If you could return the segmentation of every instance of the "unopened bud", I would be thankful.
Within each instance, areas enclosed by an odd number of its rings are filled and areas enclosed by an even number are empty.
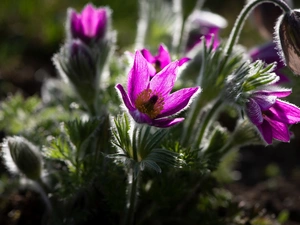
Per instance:
[[[3,146],[4,157],[5,163],[8,168],[11,172],[20,172],[30,179],[35,180],[40,178],[42,169],[42,160],[41,155],[37,147],[23,137],[13,136],[15,137],[9,137],[4,141]]]
[[[96,61],[90,48],[84,43],[78,39],[76,40],[71,40],[64,45],[60,50],[60,52],[55,55],[53,59],[54,63],[59,71],[63,79],[72,83],[77,91],[81,92],[80,95],[84,94],[85,92],[89,93],[94,90],[98,86],[98,82],[96,65]],[[88,98],[92,98],[89,95]]]
[[[293,10],[293,11],[284,14],[278,21],[276,33],[278,41],[277,42],[278,48],[281,52],[281,55],[287,66],[296,74],[300,75],[300,19],[300,11]]]
[[[74,9],[70,8],[68,11],[68,24],[67,31],[73,39],[79,38],[79,39],[89,45],[91,41],[98,41],[104,37],[107,29],[109,19],[111,13],[109,8],[105,7],[96,8],[91,4],[87,4],[83,9],[81,13],[77,13]]]

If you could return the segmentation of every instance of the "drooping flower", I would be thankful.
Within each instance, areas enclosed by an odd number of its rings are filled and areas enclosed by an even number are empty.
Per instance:
[[[287,126],[293,124],[300,122],[300,108],[290,103],[280,100],[279,98],[285,97],[291,94],[291,89],[285,89],[273,86],[275,87],[269,87],[263,90],[258,90],[251,94],[246,105],[246,113],[250,120],[258,129],[266,143],[271,144],[273,139],[276,139],[283,142],[289,142],[290,138],[290,132]]]
[[[289,82],[289,78],[283,73],[281,71],[285,66],[283,62],[280,58],[277,52],[276,45],[274,42],[268,42],[268,43],[261,46],[257,47],[254,48],[249,51],[249,54],[252,60],[252,61],[261,60],[268,64],[275,62],[277,63],[274,71],[280,78],[280,79],[277,83]]]
[[[81,13],[77,13],[74,9],[70,8],[68,11],[69,24],[68,24],[70,31],[70,35],[73,39],[77,38],[88,44],[93,40],[96,41],[102,38],[105,33],[107,28],[108,18],[110,15],[110,10],[105,7],[96,8],[91,4],[87,4],[83,9]]]
[[[300,11],[296,10],[292,10],[291,12],[286,13],[278,19],[275,33],[277,40],[277,46],[281,54],[282,58],[288,67],[296,74],[300,75],[300,66],[299,62],[300,58]]]
[[[251,17],[255,27],[259,32],[261,36],[268,40],[272,40],[273,38],[275,25],[278,18],[282,13],[282,9],[278,6],[271,2],[265,2],[255,7],[252,13]],[[285,2],[292,8],[293,8],[293,0],[282,0]],[[253,0],[251,0],[246,1],[249,2]]]
[[[127,86],[127,93],[121,84],[117,84],[116,87],[119,91],[122,97],[124,103],[130,114],[137,123],[150,124],[148,125],[164,128],[169,127],[182,122],[185,118],[169,118],[178,113],[186,108],[191,100],[199,91],[201,87],[184,88],[173,93],[170,93],[174,85],[176,78],[179,61],[171,62],[151,79],[150,78],[151,74],[147,61],[138,50],[135,54],[133,66],[129,74]]]
[[[190,51],[192,48],[201,43],[201,37],[204,37],[206,41],[207,46],[213,45],[213,49],[217,48],[220,42],[219,37],[219,31],[227,26],[227,21],[221,16],[217,14],[211,13],[213,12],[204,11],[197,9],[192,12],[192,13],[188,18],[185,27],[187,33],[188,31],[188,36],[186,46],[186,52]]]
[[[150,77],[152,78],[155,74],[159,72],[164,68],[170,63],[171,63],[171,58],[170,54],[167,49],[163,44],[160,44],[159,48],[158,49],[158,54],[154,56],[153,56],[149,50],[145,48],[140,51],[149,64],[150,73],[151,73]],[[180,66],[189,60],[189,58],[186,58],[186,57],[179,60],[179,66]]]

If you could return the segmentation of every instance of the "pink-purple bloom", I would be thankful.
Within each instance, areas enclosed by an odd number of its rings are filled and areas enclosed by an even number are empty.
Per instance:
[[[87,4],[83,9],[81,13],[77,13],[74,9],[70,8],[68,12],[69,20],[69,26],[72,38],[77,38],[88,44],[93,40],[96,41],[103,37],[107,29],[108,17],[110,13],[109,9],[104,7],[96,8],[91,4]]]
[[[169,64],[171,63],[171,58],[170,54],[167,49],[164,45],[160,44],[159,48],[158,49],[158,54],[154,56],[153,56],[149,50],[145,48],[141,50],[141,52],[144,57],[147,61],[149,65],[150,75],[151,78],[157,73],[159,72]],[[186,57],[179,60],[179,66],[190,60],[187,58]]]
[[[266,44],[252,49],[250,50],[249,54],[252,60],[252,61],[261,60],[268,64],[275,62],[277,63],[276,69],[274,71],[280,78],[280,79],[277,83],[289,82],[289,78],[281,72],[281,69],[285,67],[284,63],[281,59],[277,52],[276,44],[274,42],[270,42]]]
[[[117,84],[116,87],[119,91],[122,97],[124,103],[130,114],[137,123],[142,123],[158,127],[164,128],[172,126],[182,122],[185,118],[169,118],[172,116],[182,111],[187,107],[192,97],[196,96],[200,89],[200,87],[186,88],[170,93],[174,85],[175,79],[176,81],[177,70],[179,66],[179,61],[172,62],[167,65],[151,79],[151,72],[147,61],[143,56],[139,50],[135,54],[133,66],[129,73],[127,85],[127,93],[121,84]]]
[[[290,132],[287,126],[293,124],[300,122],[300,109],[296,106],[290,103],[280,100],[279,98],[285,97],[291,94],[291,90],[279,88],[274,86],[264,90],[259,90],[253,93],[248,100],[246,104],[246,113],[250,120],[258,129],[266,143],[271,144],[273,139],[276,139],[283,142],[289,142],[290,138]]]
[[[190,50],[197,45],[201,43],[201,38],[204,37],[206,41],[206,45],[208,46],[212,45],[214,50],[215,49],[219,46],[220,42],[219,37],[219,33],[221,29],[227,26],[227,23],[225,19],[219,15],[212,13],[207,11],[195,10],[189,17],[188,19],[190,28],[189,34],[187,42],[186,51]]]

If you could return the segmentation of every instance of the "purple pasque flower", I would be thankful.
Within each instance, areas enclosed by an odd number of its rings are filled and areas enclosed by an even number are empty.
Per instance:
[[[83,9],[81,13],[77,13],[74,9],[70,8],[68,12],[70,34],[73,39],[77,38],[88,44],[93,40],[97,41],[103,37],[105,33],[107,28],[108,18],[110,11],[108,8],[104,7],[97,8],[93,6],[93,5],[89,3]]]
[[[142,55],[140,51],[136,51],[133,66],[129,74],[127,86],[127,93],[121,84],[117,84],[116,87],[119,91],[126,107],[133,118],[138,123],[143,123],[158,127],[164,128],[172,126],[184,120],[184,118],[169,118],[185,109],[188,105],[192,97],[196,96],[200,89],[200,87],[184,88],[173,93],[170,93],[174,85],[176,78],[177,70],[179,65],[179,61],[171,62],[151,79],[150,78],[151,74],[149,68],[148,63]]]
[[[279,98],[285,97],[291,94],[291,89],[285,89],[273,86],[275,87],[270,87],[264,90],[259,90],[253,93],[248,100],[246,104],[246,113],[250,120],[258,129],[266,143],[271,144],[273,138],[283,142],[289,142],[290,138],[290,133],[288,129],[288,125],[294,124],[300,122],[300,108],[290,103],[280,100]]]
[[[192,48],[201,43],[201,38],[204,37],[206,41],[207,46],[208,46],[212,45],[214,50],[218,47],[220,42],[219,37],[219,33],[221,29],[226,27],[227,26],[227,22],[224,18],[217,14],[215,14],[211,12],[199,10],[197,9],[198,10],[194,10],[187,20],[189,32],[187,41],[186,46],[186,50],[187,52],[191,50]]]
[[[171,57],[169,52],[166,47],[162,44],[161,43],[158,49],[158,54],[154,56],[153,56],[149,50],[145,48],[141,50],[141,52],[144,57],[147,61],[149,65],[150,75],[151,78],[157,73],[159,72],[169,64],[171,63]],[[179,60],[179,67],[190,59],[186,57]]]
[[[277,65],[274,71],[280,78],[278,82],[276,83],[281,83],[288,82],[290,81],[288,77],[284,74],[281,71],[281,69],[285,67],[284,63],[281,59],[277,52],[276,44],[273,42],[268,42],[268,43],[261,46],[257,47],[254,48],[249,51],[249,54],[253,62],[257,60],[261,60],[268,64],[275,62],[277,63]]]

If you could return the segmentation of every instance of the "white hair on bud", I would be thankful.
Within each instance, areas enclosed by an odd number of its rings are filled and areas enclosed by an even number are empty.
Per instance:
[[[273,39],[276,45],[275,49],[277,50],[277,54],[279,55],[281,61],[286,65],[286,61],[284,55],[281,43],[279,35],[279,31],[280,25],[283,19],[284,15],[283,13],[281,16],[279,16],[275,24],[274,30]]]

